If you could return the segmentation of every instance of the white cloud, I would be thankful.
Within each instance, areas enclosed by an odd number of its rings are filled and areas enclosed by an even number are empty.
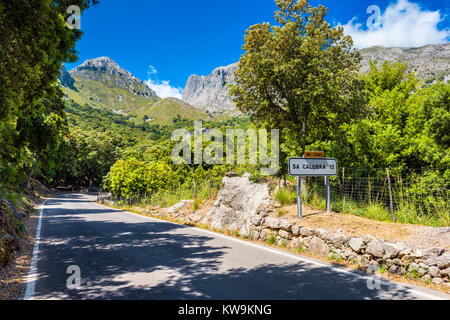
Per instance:
[[[178,87],[174,87],[170,85],[170,81],[162,81],[151,79],[152,76],[158,73],[157,69],[153,66],[149,65],[148,75],[149,79],[144,83],[156,93],[158,97],[163,98],[173,97],[174,98],[182,99],[183,89]]]
[[[182,99],[183,88],[172,87],[169,81],[159,81],[148,79],[150,80],[145,81],[145,84],[151,89],[156,92],[157,96],[164,99],[165,98],[172,97],[180,99]]]
[[[421,8],[418,4],[404,0],[399,0],[395,3],[391,3],[381,15],[381,27],[377,28],[363,28],[362,24],[357,22],[355,17],[343,26],[346,34],[352,36],[355,47],[360,49],[372,46],[380,45],[387,47],[418,47],[431,44],[447,43],[450,36],[450,29],[439,30],[438,25],[444,18],[440,11],[429,11]]]

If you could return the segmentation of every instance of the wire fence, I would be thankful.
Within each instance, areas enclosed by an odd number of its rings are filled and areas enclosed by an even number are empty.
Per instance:
[[[419,216],[444,216],[448,219],[450,208],[449,196],[450,182],[445,173],[449,169],[421,169],[417,170],[405,169],[375,169],[341,168],[338,177],[330,177],[330,195],[334,211],[343,212],[350,211],[353,206],[363,206],[378,205],[384,208],[393,215],[400,210],[408,210]],[[321,197],[325,198],[325,188],[324,183],[320,183],[318,178],[307,178],[307,187]]]
[[[124,205],[129,207],[136,206],[150,206],[164,208],[172,206],[183,200],[204,199],[211,199],[216,197],[221,188],[222,181],[214,180],[210,180],[204,181],[198,184],[193,179],[192,184],[181,184],[176,188],[144,191],[133,194],[124,195],[120,194],[116,194],[100,191],[98,195],[97,201],[103,204],[108,203],[120,206]]]
[[[450,185],[448,169],[422,169],[418,170],[389,168],[379,169],[341,168],[338,176],[330,178],[330,195],[333,212],[341,213],[355,213],[356,209],[360,211],[365,208],[375,206],[382,208],[389,219],[397,217],[400,222],[422,223],[431,216],[440,220],[439,225],[448,225],[450,221]],[[132,194],[125,195],[100,192],[98,198],[99,203],[109,202],[115,205],[124,206],[138,206],[169,207],[183,200],[202,199],[211,199],[216,197],[221,188],[222,180],[206,180],[199,184],[193,180],[191,184],[183,184],[176,188],[161,190],[153,190]],[[323,178],[312,178],[305,178],[304,186],[308,195],[304,195],[305,203],[318,207],[323,206],[325,198],[325,188]],[[310,200],[316,196],[316,202]]]

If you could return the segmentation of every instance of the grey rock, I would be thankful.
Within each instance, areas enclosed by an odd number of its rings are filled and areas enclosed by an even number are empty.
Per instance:
[[[304,237],[310,237],[314,236],[314,230],[310,228],[306,227],[302,227],[300,231],[300,234]]]
[[[382,242],[378,240],[373,240],[369,242],[366,249],[366,252],[377,258],[380,258],[384,256],[384,249],[383,242]]]
[[[272,229],[280,229],[280,224],[281,220],[276,218],[266,218],[264,222],[264,225]]]
[[[327,257],[330,250],[330,249],[326,243],[321,239],[317,237],[313,237],[310,242],[309,247],[309,251],[314,254],[316,254],[323,257]]]
[[[225,67],[219,67],[213,70],[211,74],[206,76],[191,75],[188,79],[183,94],[182,100],[191,104],[196,107],[205,111],[214,112],[221,112],[235,110],[236,107],[229,95],[227,84],[234,83],[234,73],[239,64],[235,63]]]
[[[434,266],[430,267],[432,268],[429,268],[428,272],[432,278],[439,277],[440,275],[440,269],[438,267]]]
[[[284,219],[280,219],[279,225],[280,229],[284,230],[288,232],[290,232],[292,227],[292,225],[288,220]]]
[[[400,268],[396,265],[392,265],[389,269],[389,271],[388,269],[389,273],[394,274],[398,274],[400,272]]]
[[[284,230],[280,230],[279,232],[279,236],[285,239],[289,239],[288,240],[292,238],[292,237],[291,233],[288,232]]]
[[[436,258],[441,255],[444,251],[444,249],[435,247],[433,248],[428,249],[423,252],[423,259],[427,260],[429,259]]]
[[[440,270],[440,274],[442,277],[445,276],[450,277],[450,268],[445,268],[447,269]]]
[[[432,283],[438,285],[442,285],[444,282],[445,281],[441,278],[435,277],[437,278],[433,278],[432,281]]]
[[[425,275],[426,273],[427,275],[427,270],[423,269],[424,268],[419,268],[418,273],[419,277],[421,277]]]
[[[398,245],[400,244],[388,243],[384,243],[384,247],[385,253],[384,259],[392,259],[397,257],[400,252],[400,251],[404,249],[404,246]]]
[[[329,233],[325,230],[321,228],[315,230],[315,235],[325,241],[327,241],[329,238]]]
[[[444,269],[450,267],[450,253],[447,252],[437,258],[437,265],[440,269]]]
[[[364,243],[363,239],[359,238],[352,238],[349,243],[349,245],[352,249],[354,251],[359,254],[364,247]]]
[[[298,236],[300,235],[300,232],[302,227],[297,225],[293,225],[295,226],[292,226],[292,231],[293,235]]]
[[[332,245],[336,248],[340,248],[344,245],[345,241],[345,237],[343,234],[339,233],[335,234],[336,233],[332,233],[331,235],[330,233],[329,239]]]

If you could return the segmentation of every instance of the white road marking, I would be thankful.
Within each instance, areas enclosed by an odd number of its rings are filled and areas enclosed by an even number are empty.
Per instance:
[[[38,224],[36,232],[35,243],[33,250],[32,257],[29,274],[27,277],[27,284],[26,291],[24,296],[24,300],[31,300],[33,297],[35,292],[35,288],[37,277],[37,268],[39,248],[42,223],[42,218],[44,209],[46,204],[48,200],[43,202],[40,208]]]

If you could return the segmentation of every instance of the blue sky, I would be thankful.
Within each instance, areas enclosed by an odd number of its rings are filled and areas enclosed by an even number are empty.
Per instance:
[[[100,0],[100,4],[86,11],[82,17],[81,24],[84,35],[77,45],[80,60],[76,63],[66,65],[70,70],[85,60],[101,56],[109,56],[122,67],[149,84],[161,95],[178,96],[185,85],[187,78],[192,74],[207,75],[217,66],[230,64],[239,60],[245,30],[251,25],[263,22],[273,22],[274,12],[277,8],[273,0],[133,0],[129,1],[109,0]],[[448,42],[450,33],[449,0],[354,0],[350,1],[328,0],[317,1],[311,0],[312,5],[320,3],[329,8],[328,21],[333,25],[340,24],[345,26],[347,32],[353,36],[358,47],[364,47],[376,44],[390,46],[418,46],[429,43]],[[366,11],[370,5],[377,5],[381,10],[382,26],[376,30],[367,30],[366,22],[370,15]]]

